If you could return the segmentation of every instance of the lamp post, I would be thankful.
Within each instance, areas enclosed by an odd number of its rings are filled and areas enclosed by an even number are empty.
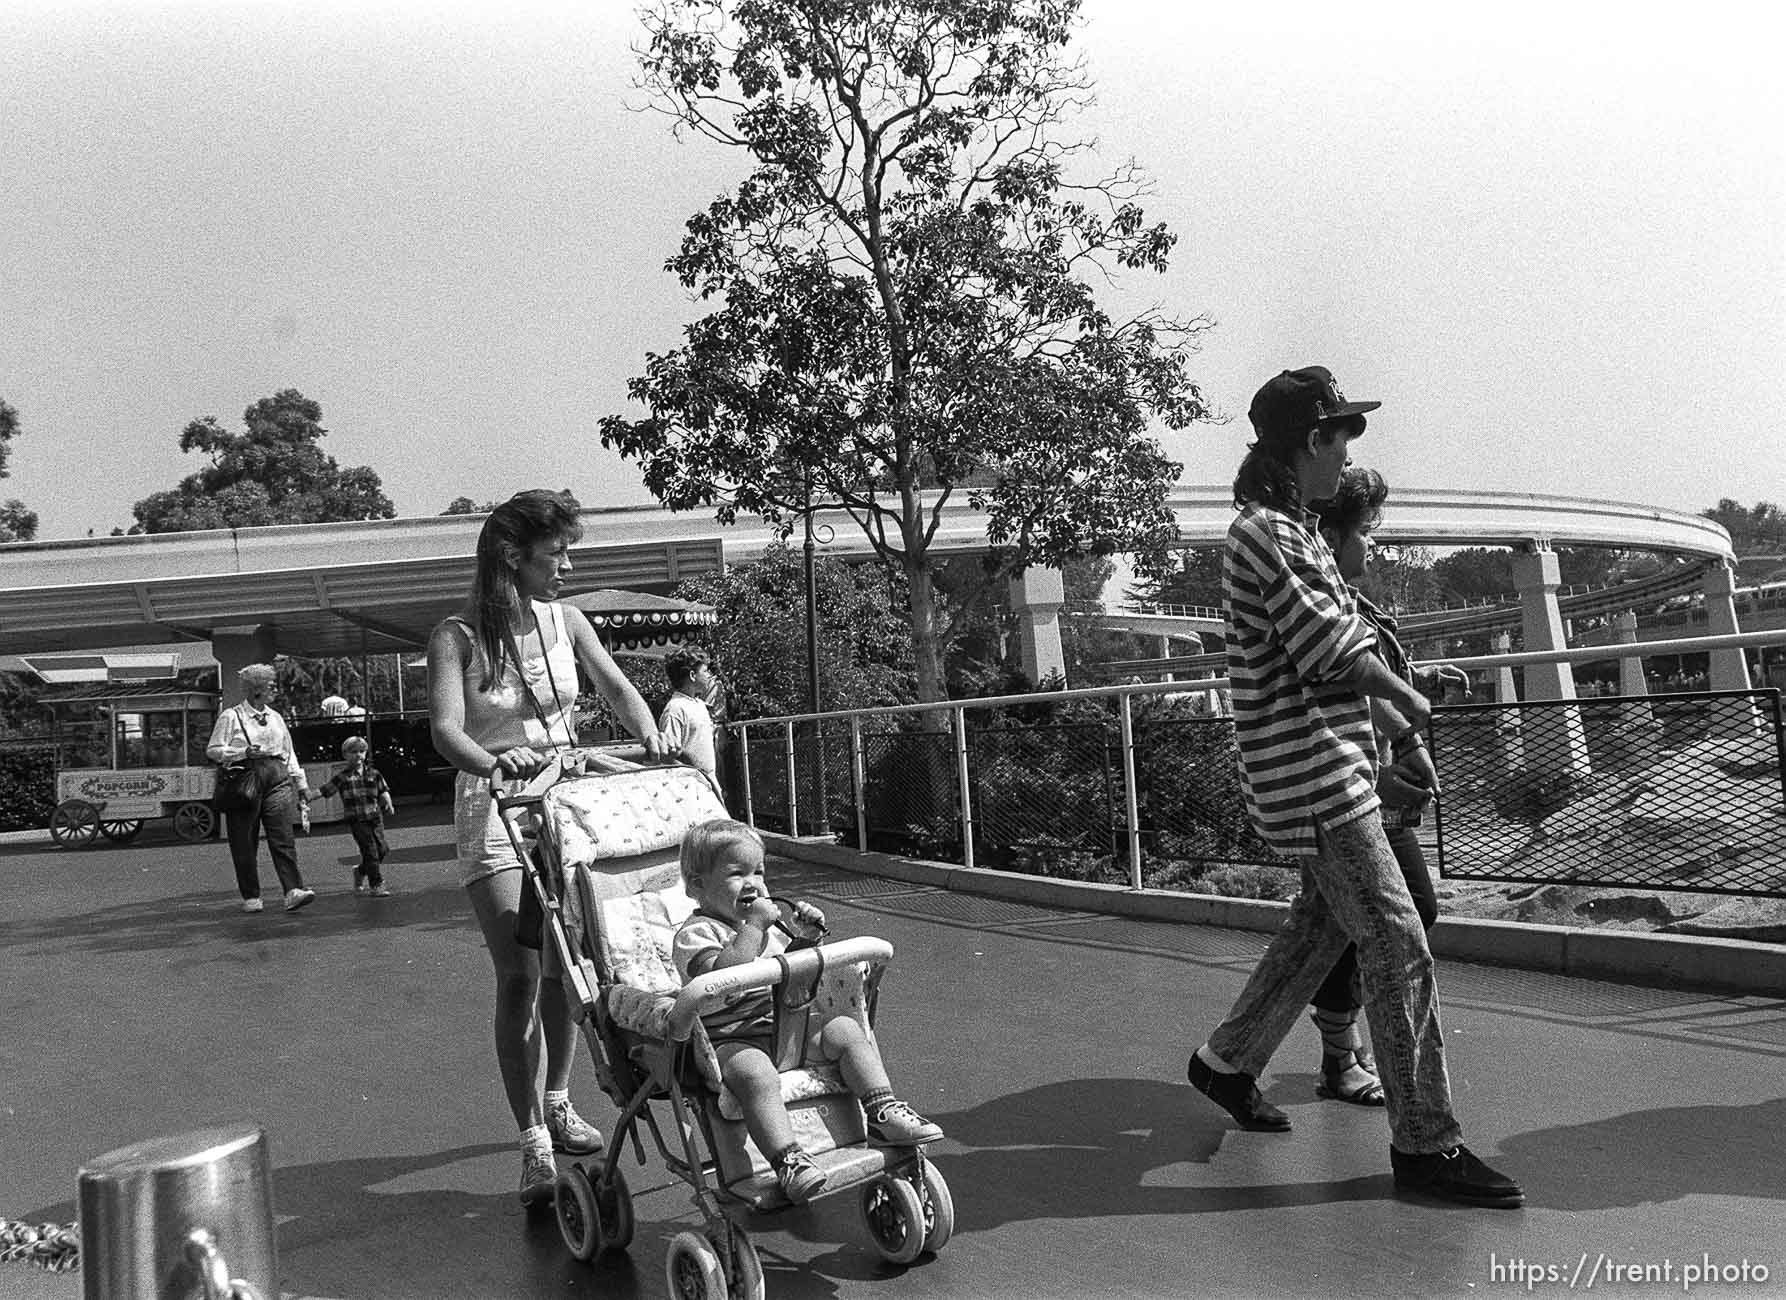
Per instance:
[[[822,708],[818,653],[818,629],[815,572],[815,543],[813,519],[812,482],[809,474],[805,481],[805,509],[803,517],[803,565],[807,654],[809,712],[820,713]],[[813,780],[816,809],[813,820],[814,834],[829,836],[828,800],[824,762],[824,735],[822,723],[816,718],[813,723]],[[791,827],[792,831],[797,835],[799,827]]]

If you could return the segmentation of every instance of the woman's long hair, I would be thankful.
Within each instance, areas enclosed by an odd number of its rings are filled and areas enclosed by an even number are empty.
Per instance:
[[[484,653],[485,672],[478,689],[488,693],[500,678],[505,656],[519,665],[520,658],[514,630],[524,611],[514,580],[515,569],[505,552],[505,543],[523,553],[544,542],[580,539],[579,504],[568,492],[532,489],[517,493],[491,511],[479,535],[476,551],[476,570],[470,598],[476,640]]]

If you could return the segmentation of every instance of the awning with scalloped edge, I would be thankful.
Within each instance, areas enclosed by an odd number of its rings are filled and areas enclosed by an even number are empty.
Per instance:
[[[712,607],[644,593],[615,589],[600,589],[563,598],[563,602],[583,610],[609,650],[616,654],[659,655],[678,645],[697,639],[703,630],[717,625],[717,613]]]

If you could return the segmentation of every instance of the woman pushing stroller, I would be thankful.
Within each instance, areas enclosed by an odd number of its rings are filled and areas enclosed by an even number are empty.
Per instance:
[[[475,581],[464,608],[435,627],[428,648],[431,732],[436,750],[458,770],[453,817],[461,879],[482,930],[496,976],[495,1047],[505,1095],[521,1132],[523,1205],[551,1199],[556,1173],[553,1150],[584,1155],[602,1148],[603,1136],[576,1113],[567,1092],[577,1030],[555,957],[517,943],[515,926],[523,885],[522,870],[490,793],[493,782],[530,777],[544,766],[554,749],[576,746],[573,710],[581,671],[655,760],[667,750],[643,699],[614,663],[582,611],[555,600],[571,567],[568,548],[581,536],[577,503],[569,494],[538,489],[520,492],[490,513],[478,537]],[[538,1091],[543,1041],[545,1096]]]

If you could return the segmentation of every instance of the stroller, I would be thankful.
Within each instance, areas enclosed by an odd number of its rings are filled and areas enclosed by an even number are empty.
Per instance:
[[[947,1183],[920,1147],[870,1146],[863,1111],[834,1066],[809,1053],[808,1030],[839,1014],[851,1015],[871,1037],[880,981],[893,952],[890,944],[871,936],[825,943],[702,975],[684,986],[670,957],[674,930],[693,910],[677,865],[681,840],[690,827],[727,813],[709,780],[690,767],[643,766],[622,755],[636,750],[575,751],[562,756],[518,792],[498,795],[498,809],[529,880],[523,899],[539,906],[543,942],[555,945],[600,1084],[621,1112],[609,1144],[601,1155],[560,1168],[554,1204],[564,1244],[581,1261],[628,1247],[635,1215],[619,1159],[630,1141],[640,1165],[647,1160],[639,1129],[644,1126],[670,1172],[690,1184],[701,1227],[674,1235],[665,1261],[670,1293],[679,1300],[762,1300],[763,1267],[744,1225],[749,1216],[788,1208],[770,1164],[748,1135],[737,1101],[725,1087],[700,1017],[743,992],[774,988],[776,1061],[794,1133],[829,1178],[822,1195],[854,1193],[873,1248],[890,1263],[904,1264],[941,1249],[953,1232],[954,1209]],[[656,1103],[668,1105],[665,1125]]]

